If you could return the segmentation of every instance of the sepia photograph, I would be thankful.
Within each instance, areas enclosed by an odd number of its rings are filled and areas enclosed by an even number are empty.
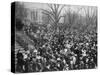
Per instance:
[[[15,56],[10,58],[13,60],[15,60],[15,62],[13,62],[15,66],[15,73],[21,73],[38,72],[42,72],[61,71],[78,70],[91,69],[97,69],[98,67],[98,59],[97,61],[98,52],[97,47],[98,49],[97,34],[98,36],[97,29],[97,25],[98,25],[97,21],[98,17],[97,12],[98,10],[96,6],[77,5],[57,4],[49,3],[21,2],[14,2],[15,4],[15,14],[14,29],[15,39],[13,44],[11,44],[12,50],[11,48],[11,53]]]

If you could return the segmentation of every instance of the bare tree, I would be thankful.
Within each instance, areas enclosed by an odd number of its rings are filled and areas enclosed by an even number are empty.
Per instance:
[[[47,10],[41,9],[45,12],[42,13],[45,14],[49,16],[49,19],[51,24],[54,28],[56,30],[59,22],[61,18],[62,17],[63,17],[61,14],[61,12],[65,5],[62,6],[58,4],[48,4],[49,9]]]
[[[85,15],[86,19],[86,24],[88,25],[93,24],[94,21],[93,20],[97,19],[95,18],[97,14],[97,10],[96,12],[95,8],[91,7],[86,7],[88,8],[84,8]]]
[[[65,10],[64,21],[65,28],[69,29],[67,30],[72,29],[70,28],[74,26],[75,27],[79,26],[78,25],[78,24],[80,16],[79,12],[81,11],[81,8],[77,8],[77,10],[75,11],[72,10],[70,6],[68,6],[68,10]]]
[[[24,4],[19,2],[16,2],[15,7],[15,18],[22,20],[26,17],[27,17],[27,9],[25,9]]]
[[[92,29],[92,27],[98,27],[96,26],[97,24],[97,8],[93,7],[95,8],[91,7],[88,6],[87,8],[83,8],[85,13],[85,20],[86,24],[85,27],[85,31],[87,29],[88,31],[88,27],[90,29]]]

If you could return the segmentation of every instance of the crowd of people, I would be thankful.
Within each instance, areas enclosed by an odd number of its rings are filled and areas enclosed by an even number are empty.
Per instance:
[[[25,32],[31,39],[35,43],[34,45],[30,44],[27,45],[28,49],[28,50],[23,49],[25,48],[20,48],[16,54],[16,71],[19,72],[37,72],[54,71],[60,71],[71,70],[88,69],[93,69],[97,67],[97,32],[93,31],[89,32],[81,33],[69,31],[70,32],[59,34],[46,34],[46,33],[42,35],[41,34],[41,38],[37,38],[34,36],[30,34],[32,33]],[[46,36],[48,35],[49,37]]]

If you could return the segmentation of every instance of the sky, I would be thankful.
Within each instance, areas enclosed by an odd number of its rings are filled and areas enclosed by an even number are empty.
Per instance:
[[[40,9],[48,9],[48,7],[47,3],[39,3],[27,2],[22,3],[24,4],[26,8],[33,9],[35,8]],[[76,9],[81,7],[79,6],[77,6],[67,5],[63,8],[67,10],[69,6],[70,6],[72,10],[76,10]],[[62,5],[62,4],[61,3],[61,5]]]
[[[43,3],[29,2],[21,2],[24,4],[25,8],[27,8],[31,10],[34,9],[48,9],[48,7],[47,3]],[[92,8],[91,7],[94,9],[97,7],[93,6],[86,6],[72,5],[67,5],[63,8],[62,13],[66,13],[64,12],[67,11],[70,6],[71,10],[76,12],[81,8],[83,8],[87,9],[88,7]],[[85,13],[83,9],[80,11],[78,12],[82,15],[85,15]],[[62,5],[62,4],[61,3],[61,5]]]

